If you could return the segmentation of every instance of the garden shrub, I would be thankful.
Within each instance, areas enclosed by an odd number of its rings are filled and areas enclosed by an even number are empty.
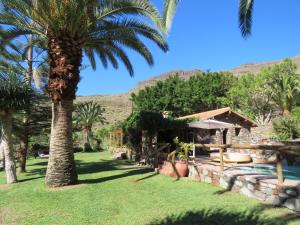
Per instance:
[[[300,129],[296,119],[294,117],[290,116],[281,116],[283,117],[279,117],[273,120],[273,129],[276,136],[280,141],[285,141],[299,137],[300,133]]]

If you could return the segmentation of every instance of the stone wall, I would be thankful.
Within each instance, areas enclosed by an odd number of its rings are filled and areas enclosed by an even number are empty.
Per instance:
[[[251,198],[254,198],[264,202],[265,203],[277,206],[284,206],[292,210],[300,212],[300,183],[292,181],[285,181],[283,185],[278,185],[277,180],[273,177],[263,176],[265,175],[242,174],[238,171],[230,170],[231,171],[220,172],[219,166],[203,164],[189,163],[189,178],[194,180],[203,182],[210,183],[216,186],[219,186],[225,189],[224,191],[229,191],[238,192],[247,196]]]
[[[265,144],[269,143],[270,137],[271,139],[272,131],[272,125],[270,122],[269,124],[263,125],[258,126],[251,129],[251,143],[254,144]]]

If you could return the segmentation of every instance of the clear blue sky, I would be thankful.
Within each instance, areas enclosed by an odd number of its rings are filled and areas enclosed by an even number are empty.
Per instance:
[[[300,0],[267,0],[255,1],[253,28],[253,33],[251,37],[246,40],[241,37],[238,27],[238,0],[182,0],[176,14],[172,29],[168,39],[170,50],[167,54],[163,53],[153,44],[149,43],[150,48],[154,55],[155,63],[154,67],[149,67],[145,61],[138,55],[129,51],[129,54],[135,70],[135,75],[132,79],[128,74],[122,64],[118,70],[114,70],[111,66],[105,70],[99,62],[96,72],[89,68],[81,72],[82,79],[79,85],[78,91],[78,95],[110,94],[119,93],[125,93],[135,86],[138,82],[171,70],[184,69],[198,69],[216,71],[229,69],[240,65],[241,64],[277,60],[282,58],[291,57],[300,54]],[[163,0],[152,0],[161,10]],[[83,64],[88,64],[84,58]]]

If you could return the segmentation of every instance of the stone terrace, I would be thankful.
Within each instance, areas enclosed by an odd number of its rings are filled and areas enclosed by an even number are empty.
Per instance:
[[[287,178],[282,185],[277,184],[277,177],[258,174],[241,172],[242,171],[232,168],[233,164],[225,164],[224,172],[220,171],[219,163],[213,162],[207,158],[203,157],[195,160],[189,163],[189,178],[194,180],[214,184],[212,185],[223,187],[225,190],[219,193],[230,191],[239,192],[249,197],[260,200],[267,204],[278,206],[283,206],[295,211],[300,211],[300,181],[288,180]],[[242,164],[246,166],[251,164]]]

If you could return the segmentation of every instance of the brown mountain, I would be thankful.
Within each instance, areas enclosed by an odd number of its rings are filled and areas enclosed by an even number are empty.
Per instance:
[[[165,73],[158,76],[155,76],[147,80],[139,82],[136,86],[127,93],[123,94],[107,95],[85,96],[78,96],[76,102],[89,101],[95,101],[102,105],[106,110],[105,115],[103,115],[107,118],[108,126],[122,120],[129,116],[132,111],[132,104],[130,100],[130,94],[134,92],[135,93],[144,88],[148,86],[154,85],[157,81],[166,79],[171,76],[177,75],[183,79],[187,79],[193,76],[204,72],[195,68],[194,70],[176,70]],[[224,72],[231,72],[234,76],[240,76],[244,74],[251,73],[257,74],[262,68],[265,68],[281,62],[281,60],[277,60],[279,61],[245,64]],[[300,74],[300,55],[290,58],[298,67],[298,71]]]
[[[266,62],[258,63],[244,64],[240,66],[227,71],[228,72],[229,72],[236,76],[240,76],[244,74],[251,73],[255,74],[259,72],[261,69],[269,67],[276,64],[278,64],[283,60],[277,60],[279,61]],[[300,55],[290,58],[298,67],[297,68],[297,72],[300,73]]]

